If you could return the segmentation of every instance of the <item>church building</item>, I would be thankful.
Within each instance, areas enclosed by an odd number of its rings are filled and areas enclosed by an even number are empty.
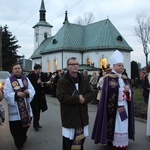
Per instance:
[[[66,63],[68,58],[72,57],[76,57],[80,63],[80,67],[87,66],[94,68],[102,68],[102,66],[106,67],[109,62],[109,58],[113,52],[117,49],[123,54],[125,62],[124,67],[130,78],[131,70],[130,72],[131,64],[131,54],[130,54],[133,50],[114,26],[109,19],[102,20],[97,22],[86,25],[80,25],[69,22],[67,11],[65,13],[65,17],[62,26],[56,34],[52,36],[51,31],[53,26],[46,22],[46,12],[44,2],[44,0],[41,0],[41,6],[39,12],[39,22],[33,26],[34,32],[34,51],[30,58],[32,59],[32,69],[35,64],[42,64],[42,72],[53,72],[57,70],[66,68]]]

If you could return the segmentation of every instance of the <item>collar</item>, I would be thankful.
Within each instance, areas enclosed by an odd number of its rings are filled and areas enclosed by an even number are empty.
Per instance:
[[[21,79],[21,75],[19,76],[14,75],[17,79]]]

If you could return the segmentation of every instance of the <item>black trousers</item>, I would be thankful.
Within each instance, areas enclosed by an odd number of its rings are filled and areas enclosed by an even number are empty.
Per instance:
[[[21,121],[9,121],[10,131],[14,139],[14,142],[17,148],[20,148],[18,147],[23,146],[24,142],[25,143],[27,139],[27,131],[29,127],[23,127]]]
[[[63,146],[62,150],[71,150],[71,145],[72,147],[73,140],[70,140],[70,139],[63,136]],[[84,145],[85,137],[81,142],[81,150],[85,150],[83,148],[83,143]]]
[[[38,102],[33,101],[33,103],[31,100],[31,106],[33,114],[33,126],[34,128],[38,128],[39,124],[40,116],[40,107]]]

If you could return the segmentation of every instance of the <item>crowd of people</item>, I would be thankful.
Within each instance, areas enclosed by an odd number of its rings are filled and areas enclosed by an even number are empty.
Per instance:
[[[42,72],[42,68],[40,64],[36,64],[33,71],[26,76],[22,75],[22,69],[19,63],[12,65],[12,72],[10,77],[6,79],[3,92],[0,92],[0,100],[4,96],[8,105],[9,123],[10,131],[17,149],[22,150],[23,146],[27,139],[27,133],[28,129],[32,123],[36,133],[43,127],[40,123],[40,113],[44,112],[48,109],[47,102],[45,95],[47,93],[57,98],[60,104],[61,119],[62,125],[62,150],[83,150],[86,138],[89,134],[88,123],[89,125],[88,106],[89,103],[97,105],[97,110],[93,127],[91,139],[94,140],[95,144],[101,143],[103,145],[110,145],[117,148],[128,148],[128,139],[134,140],[135,130],[134,119],[133,92],[131,82],[126,73],[124,67],[124,57],[120,51],[116,50],[110,57],[110,61],[113,66],[108,65],[106,68],[102,68],[98,70],[98,75],[95,70],[92,75],[89,75],[87,70],[83,70],[83,72],[79,72],[79,63],[76,57],[72,57],[67,60],[67,71],[62,70],[47,74]],[[148,105],[147,130],[147,136],[150,136],[150,102],[150,79],[150,74],[148,73],[144,75],[143,89],[143,93],[145,92],[144,100]]]

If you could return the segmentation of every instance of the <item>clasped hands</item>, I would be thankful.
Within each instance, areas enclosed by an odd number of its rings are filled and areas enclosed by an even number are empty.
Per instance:
[[[17,96],[23,98],[27,97],[29,95],[29,91],[27,89],[22,92],[20,91],[21,92],[17,92]]]

